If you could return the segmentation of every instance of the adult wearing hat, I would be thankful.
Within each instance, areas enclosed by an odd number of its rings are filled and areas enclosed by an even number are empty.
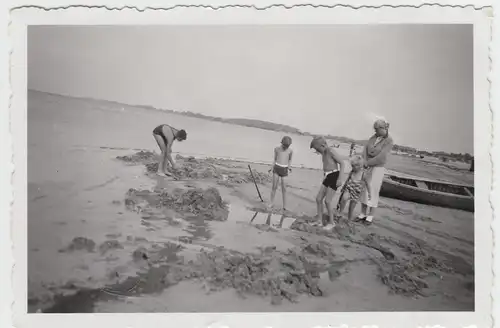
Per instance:
[[[357,217],[357,221],[360,221],[368,225],[372,223],[375,209],[378,207],[379,195],[385,172],[385,166],[387,162],[388,156],[394,144],[392,137],[389,134],[389,123],[383,119],[379,119],[374,122],[373,127],[375,131],[375,135],[371,136],[364,148],[362,156],[363,155],[365,162],[366,176],[371,189],[371,199],[368,195],[367,189],[363,191],[360,198],[361,204],[361,214]]]

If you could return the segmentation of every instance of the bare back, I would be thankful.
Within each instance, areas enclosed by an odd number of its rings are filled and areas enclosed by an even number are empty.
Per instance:
[[[323,168],[324,172],[338,171],[339,169],[339,164],[335,158],[336,156],[333,152],[328,146],[325,151],[322,155]]]

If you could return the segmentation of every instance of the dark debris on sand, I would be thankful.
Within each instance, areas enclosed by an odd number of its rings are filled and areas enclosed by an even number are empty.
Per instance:
[[[100,252],[102,255],[106,254],[109,250],[118,249],[124,249],[124,246],[117,240],[108,240],[100,244],[99,248]]]
[[[184,157],[178,154],[176,158],[181,164],[179,169],[174,172],[172,172],[177,179],[211,179],[222,185],[231,186],[238,184],[253,182],[251,174],[246,171],[228,170],[237,167],[223,162],[224,161],[209,158],[207,159],[197,159],[193,157]],[[144,164],[148,173],[158,173],[158,163],[156,154],[148,151],[141,151],[135,154],[127,156],[117,156],[118,159],[130,164]],[[272,182],[272,177],[268,174],[253,170],[253,175],[256,183],[260,184],[264,184]]]
[[[319,241],[315,243],[308,243],[303,247],[303,251],[324,258],[330,258],[334,257],[335,254],[333,253],[332,246],[328,243],[323,241]]]
[[[345,240],[350,240],[350,236],[355,235],[356,233],[356,229],[354,224],[346,220],[340,220],[332,230],[326,230],[321,227],[314,226],[311,224],[312,222],[300,219],[294,221],[290,227],[290,229],[309,233],[323,236]]]
[[[388,286],[391,291],[396,294],[401,294],[407,296],[417,296],[415,295],[425,296],[423,289],[427,288],[428,284],[424,279],[419,277],[417,270],[414,269],[409,262],[395,261],[393,262],[384,263],[379,265],[379,277],[384,284]]]
[[[134,277],[121,277],[121,282],[98,289],[84,289],[76,288],[76,294],[58,297],[47,303],[53,303],[42,312],[92,312],[96,301],[104,301],[118,297],[157,293],[184,280],[194,280],[200,282],[207,292],[214,292],[226,289],[234,289],[240,297],[254,295],[267,298],[271,304],[276,305],[284,301],[299,302],[299,295],[326,296],[327,290],[326,281],[332,281],[339,276],[342,263],[328,261],[307,253],[300,249],[291,249],[286,252],[278,252],[274,246],[261,247],[259,253],[243,253],[226,249],[222,247],[207,251],[202,249],[195,260],[187,261],[179,253],[184,247],[179,244],[167,242],[163,244],[155,244],[149,249],[140,246],[132,254],[134,260],[147,263],[147,271],[140,272]],[[111,273],[117,277],[121,275],[116,271]],[[30,303],[39,303],[35,299]],[[33,304],[34,307],[41,304]]]
[[[156,208],[167,207],[179,213],[189,213],[208,220],[224,221],[228,219],[229,211],[227,205],[223,200],[218,190],[214,188],[200,189],[202,188],[195,188],[185,191],[178,189],[171,193],[164,191],[154,192],[156,191],[129,189],[125,203],[129,209],[137,208],[137,204],[147,203],[147,206]]]
[[[419,255],[406,259],[401,259],[397,261],[388,261],[385,263],[379,263],[379,277],[384,284],[388,286],[391,292],[408,296],[428,296],[424,291],[429,285],[426,278],[440,276],[440,272],[445,272],[449,273],[454,271],[432,256],[426,255]]]
[[[426,278],[432,275],[436,275],[438,271],[450,272],[450,268],[445,265],[434,257],[427,254],[419,244],[413,243],[406,243],[392,239],[378,236],[372,233],[367,235],[361,240],[354,239],[349,235],[343,235],[346,239],[353,243],[365,246],[379,251],[383,257],[378,259],[372,258],[379,268],[379,277],[384,284],[388,286],[391,292],[408,296],[426,296],[424,290],[429,286]],[[326,231],[319,227],[314,227],[304,221],[298,220],[292,224],[291,229],[334,238],[340,237],[335,229],[331,231]],[[389,248],[382,245],[383,241],[395,244],[408,252],[412,256],[408,259],[397,259],[393,252]],[[304,252],[315,253],[321,256],[327,255],[330,248],[326,245],[323,250],[320,243],[304,247]]]
[[[135,164],[146,164],[157,160],[158,155],[152,152],[148,151],[140,151],[132,155],[122,156],[118,156],[116,157],[117,159],[128,163]]]
[[[406,243],[392,238],[371,234],[365,237],[365,243],[380,245],[381,241],[396,245],[407,252],[409,256],[407,258],[395,259],[388,259],[387,257],[385,262],[374,260],[379,268],[379,277],[384,284],[394,293],[412,297],[419,296],[428,296],[424,290],[429,287],[427,278],[439,276],[443,273],[451,273],[455,271],[443,261],[428,253],[424,246],[417,243],[411,242]]]
[[[91,239],[89,239],[85,237],[75,237],[72,241],[67,247],[60,250],[59,252],[68,252],[79,251],[83,250],[89,252],[94,252],[95,246],[96,248],[96,243]]]
[[[319,282],[320,272],[328,272],[328,266],[323,263],[315,263],[304,256],[291,250],[285,254],[269,250],[262,251],[261,254],[244,254],[220,248],[210,252],[202,251],[197,260],[189,263],[192,272],[190,277],[205,280],[210,291],[216,291],[228,288],[234,288],[242,297],[246,294],[259,295],[265,297],[269,297],[272,304],[279,304],[285,299],[295,303],[301,293],[315,296],[322,296],[326,293],[320,286]]]

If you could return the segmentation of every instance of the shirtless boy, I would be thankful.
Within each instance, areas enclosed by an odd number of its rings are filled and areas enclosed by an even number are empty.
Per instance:
[[[326,140],[322,137],[315,137],[309,146],[322,156],[323,169],[324,173],[323,181],[319,192],[316,198],[317,208],[317,219],[314,225],[322,225],[323,207],[323,203],[325,201],[329,217],[329,222],[325,227],[325,229],[332,229],[335,225],[334,220],[333,197],[338,187],[340,187],[343,183],[341,174],[344,170],[344,162],[341,156],[334,150],[328,147]]]
[[[286,212],[287,211],[286,202],[286,189],[285,180],[291,170],[291,163],[293,152],[290,146],[292,142],[291,137],[286,136],[282,139],[280,147],[279,145],[274,149],[273,172],[273,181],[271,194],[270,207],[274,206],[274,201],[278,185],[279,180],[281,179],[281,186],[283,201],[283,211]]]
[[[165,124],[163,124],[156,127],[153,131],[153,135],[159,146],[161,151],[161,157],[160,162],[158,168],[158,175],[164,177],[168,174],[166,169],[167,163],[171,164],[173,170],[177,170],[178,168],[171,155],[173,142],[176,140],[179,141],[183,141],[187,139],[187,134],[185,130],[179,130]]]

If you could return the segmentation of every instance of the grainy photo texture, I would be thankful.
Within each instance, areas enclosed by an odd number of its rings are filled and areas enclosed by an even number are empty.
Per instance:
[[[415,311],[475,311],[474,211],[475,196],[473,24],[361,24],[355,25],[99,26],[29,26],[27,42],[28,292],[26,301],[29,313],[152,312],[282,312]]]

